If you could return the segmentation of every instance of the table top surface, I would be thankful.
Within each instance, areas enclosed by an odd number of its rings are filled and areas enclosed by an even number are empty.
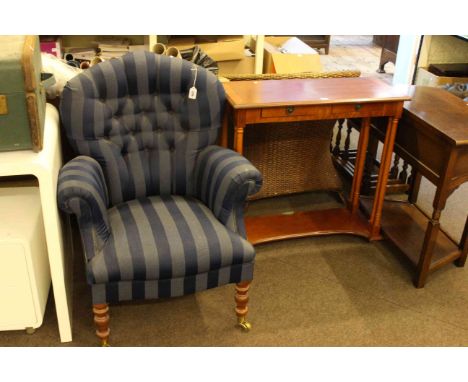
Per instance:
[[[252,81],[233,81],[224,83],[224,87],[228,101],[235,109],[243,109],[292,105],[316,105],[361,102],[405,101],[410,99],[410,89],[407,85],[392,86],[376,78],[365,77],[357,78],[334,78],[312,79],[295,79]]]
[[[410,118],[416,118],[421,121],[436,134],[456,145],[468,145],[468,104],[458,97],[441,88],[422,86],[414,86],[409,90],[412,97],[411,101],[404,103],[404,110],[403,119]]]

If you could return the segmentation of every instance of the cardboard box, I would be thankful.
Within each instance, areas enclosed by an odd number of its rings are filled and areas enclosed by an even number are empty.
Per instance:
[[[217,74],[220,76],[231,74],[255,74],[255,57],[249,57],[245,56],[240,60],[236,60],[224,61],[218,62],[219,73]]]
[[[417,71],[416,82],[415,80],[415,85],[424,86],[433,86],[431,87],[441,86],[446,84],[459,83],[468,83],[468,77],[451,77],[439,76],[430,72],[425,68],[420,67]]]
[[[211,58],[216,61],[242,60],[244,56],[244,41],[243,36],[239,36],[216,36],[216,42],[198,42],[196,38],[188,40],[185,38],[181,39],[177,38],[172,38],[169,41],[168,46],[174,46],[181,50],[190,48],[196,45]],[[206,41],[206,39],[202,39],[202,41]]]
[[[285,43],[290,43],[291,37],[265,37],[264,48],[264,60],[263,73],[276,73],[283,74],[309,72],[320,72],[322,68],[319,55],[314,49],[309,47],[305,43],[297,44],[297,38],[295,38],[294,44],[287,44],[291,46],[287,52],[282,53],[281,48]],[[300,53],[293,53],[295,45]]]

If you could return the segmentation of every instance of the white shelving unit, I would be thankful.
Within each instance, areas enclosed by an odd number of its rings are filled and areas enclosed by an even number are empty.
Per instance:
[[[0,176],[33,175],[38,179],[39,185],[40,202],[42,207],[44,228],[48,252],[48,256],[60,337],[62,342],[72,341],[71,320],[71,297],[72,277],[64,270],[69,259],[65,259],[62,225],[57,204],[57,183],[59,170],[62,166],[62,160],[59,129],[59,117],[58,112],[53,105],[47,104],[44,129],[44,145],[43,150],[37,153],[30,150],[13,151],[0,153]]]
[[[10,187],[1,185],[0,190],[0,312],[0,330],[26,330],[31,333],[42,324],[51,281],[42,212],[38,187]]]

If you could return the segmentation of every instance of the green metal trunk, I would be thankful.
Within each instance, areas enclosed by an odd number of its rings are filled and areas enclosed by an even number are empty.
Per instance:
[[[37,152],[42,149],[43,141],[43,130],[46,104],[45,91],[41,82],[41,73],[42,67],[39,40],[38,36],[0,36],[0,151],[22,150],[31,149]]]

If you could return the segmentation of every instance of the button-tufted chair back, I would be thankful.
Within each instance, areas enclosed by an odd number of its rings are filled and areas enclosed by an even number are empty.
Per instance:
[[[70,80],[64,90],[60,107],[62,120],[68,139],[78,154],[90,156],[97,160],[104,171],[111,205],[144,196],[177,194],[182,195],[192,195],[194,184],[192,177],[197,154],[205,147],[215,143],[221,122],[225,98],[223,87],[213,74],[184,60],[141,51],[127,54],[121,58],[107,61],[92,67]],[[196,77],[197,99],[189,99],[188,95]]]

